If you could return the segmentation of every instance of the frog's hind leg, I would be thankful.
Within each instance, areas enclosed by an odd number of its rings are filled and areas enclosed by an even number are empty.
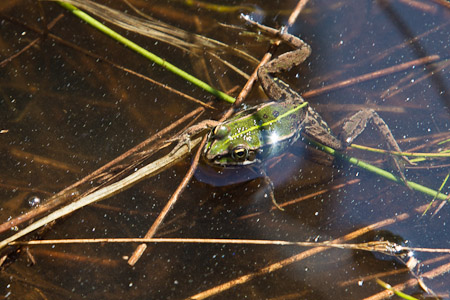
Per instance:
[[[392,134],[392,133],[388,126],[383,119],[379,116],[377,112],[372,109],[365,109],[356,113],[350,117],[345,120],[339,137],[346,145],[350,145],[364,130],[367,126],[370,121],[378,128],[386,140],[389,150],[401,152],[400,148]],[[405,156],[404,160],[408,160]]]
[[[270,61],[258,69],[258,78],[266,94],[272,99],[280,101],[292,99],[303,100],[291,87],[280,79],[273,75],[288,71],[293,67],[297,66],[304,62],[311,52],[310,46],[302,42],[302,46],[296,50],[282,54],[275,59]],[[295,37],[295,38],[301,41],[301,40]]]
[[[381,134],[385,139],[389,150],[391,151],[402,152],[398,144],[393,136],[391,131],[387,125],[381,117],[372,109],[365,109],[358,112],[346,120],[345,121],[341,132],[339,138],[345,145],[349,145],[363,132],[367,125],[370,121],[380,130]],[[407,186],[407,182],[402,171],[398,157],[393,156],[392,159],[402,179]],[[409,161],[407,157],[401,156],[404,162],[413,165],[413,163]]]
[[[291,34],[287,33],[286,27],[284,27],[280,30],[267,26],[261,24],[253,20],[246,16],[243,16],[243,19],[251,26],[262,32],[266,35],[274,38],[279,39],[288,44],[295,49],[304,49],[307,53],[305,59],[310,55],[311,49],[309,45],[299,38]]]
[[[262,25],[248,18],[244,18],[248,23],[264,33],[277,39],[279,39],[293,47],[295,50],[279,55],[277,58],[270,61],[258,69],[258,78],[266,94],[272,99],[280,101],[292,99],[303,101],[303,99],[285,83],[281,80],[275,77],[274,75],[288,71],[293,67],[297,66],[304,62],[311,54],[311,47],[301,39],[288,33],[284,30],[277,30],[273,28]]]
[[[265,72],[271,74],[275,74],[289,71],[293,67],[297,66],[304,62],[311,54],[311,47],[301,39],[286,32],[283,33],[278,31],[276,32],[280,33],[276,36],[283,41],[291,45],[294,49],[293,51],[287,52],[280,55],[277,58],[270,61],[260,68],[260,70],[265,68]]]

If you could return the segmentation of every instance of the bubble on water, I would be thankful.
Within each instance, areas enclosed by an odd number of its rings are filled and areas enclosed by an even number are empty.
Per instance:
[[[36,196],[37,195],[32,195],[34,196],[29,197],[27,201],[29,206],[32,207],[36,207],[40,205],[41,204],[41,200],[40,197]]]

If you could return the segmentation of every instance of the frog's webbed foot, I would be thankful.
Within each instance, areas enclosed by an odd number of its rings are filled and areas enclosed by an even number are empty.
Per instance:
[[[243,19],[250,25],[254,27],[265,34],[274,38],[279,39],[286,43],[290,45],[294,50],[280,55],[275,59],[267,63],[259,69],[265,69],[264,71],[270,74],[275,73],[279,73],[289,71],[292,67],[297,66],[304,62],[308,58],[311,53],[311,47],[305,42],[298,37],[288,33],[285,27],[280,30],[275,29],[258,23],[252,20],[248,16],[243,16]]]
[[[393,136],[391,131],[382,118],[372,109],[365,109],[358,112],[346,120],[344,122],[343,128],[338,138],[346,144],[344,145],[349,145],[353,142],[355,138],[359,136],[366,127],[370,120],[379,130],[386,141],[389,150],[392,151],[401,152],[401,149]],[[415,165],[405,156],[401,156],[402,161],[396,156],[391,156],[394,164],[406,186],[408,186],[407,181],[404,175],[403,171],[405,163],[411,165]]]
[[[186,145],[190,153],[191,149],[191,136],[198,134],[203,131],[208,130],[216,126],[220,122],[213,120],[204,120],[199,123],[188,128],[183,132],[179,135],[167,140],[166,139],[166,143],[178,142],[177,144],[172,150],[169,154],[169,155],[173,155],[175,153],[182,147]]]
[[[310,46],[302,40],[295,36],[288,33],[286,27],[282,27],[280,30],[267,26],[261,24],[253,20],[247,15],[241,14],[241,18],[245,20],[250,28],[252,27],[266,35],[273,38],[279,39],[287,43],[295,49],[300,49],[305,47],[311,52]]]

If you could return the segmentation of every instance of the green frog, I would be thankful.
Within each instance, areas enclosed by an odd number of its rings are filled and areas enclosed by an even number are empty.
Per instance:
[[[272,101],[264,103],[240,112],[223,122],[207,120],[198,125],[196,129],[184,135],[189,136],[191,132],[199,131],[198,128],[205,127],[213,128],[208,135],[207,142],[203,151],[203,156],[208,164],[224,168],[246,166],[254,167],[259,170],[270,188],[269,193],[275,206],[281,209],[273,197],[273,185],[271,181],[266,175],[262,165],[268,158],[280,155],[290,146],[295,143],[303,136],[339,151],[343,151],[365,128],[370,120],[378,128],[386,139],[390,151],[401,151],[389,128],[380,116],[372,109],[362,110],[345,120],[342,131],[339,137],[335,136],[328,125],[316,111],[295,91],[275,75],[289,70],[305,61],[311,53],[311,47],[302,40],[282,30],[278,31],[245,18],[247,22],[258,30],[283,41],[292,46],[294,50],[281,55],[260,67],[257,73],[259,81],[266,94]],[[400,166],[395,159],[396,166],[400,171]]]
[[[316,111],[295,91],[275,75],[289,70],[305,61],[311,53],[311,47],[302,40],[284,31],[279,31],[244,18],[249,24],[266,33],[291,45],[295,50],[283,54],[260,67],[257,73],[259,81],[268,97],[274,100],[242,111],[220,124],[216,124],[213,130],[209,133],[207,143],[202,154],[210,165],[225,167],[230,167],[256,165],[261,165],[267,158],[279,155],[288,147],[296,142],[301,136],[305,136],[324,145],[339,151],[344,150],[365,128],[370,120],[375,125],[386,139],[390,150],[400,152],[400,148],[388,127],[381,117],[372,109],[366,109],[358,112],[345,121],[340,136],[335,136],[328,125]]]

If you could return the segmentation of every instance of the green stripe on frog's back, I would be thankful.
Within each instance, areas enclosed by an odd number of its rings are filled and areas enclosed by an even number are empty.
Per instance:
[[[206,159],[211,160],[221,156],[221,164],[226,164],[239,165],[239,163],[222,158],[230,155],[232,150],[239,146],[243,146],[247,149],[255,152],[259,161],[272,154],[276,154],[280,152],[297,140],[300,134],[302,123],[306,118],[308,111],[308,107],[306,102],[289,103],[283,102],[268,102],[241,112],[218,126],[225,126],[228,130],[228,135],[221,137],[217,137],[211,136],[205,149]]]
[[[279,140],[283,139],[285,138],[281,138],[284,134],[284,137],[291,137],[294,132],[299,127],[287,129],[286,126],[289,123],[285,123],[285,118],[293,114],[299,110],[306,107],[308,103],[304,102],[293,108],[288,110],[280,115],[280,111],[277,107],[279,108],[280,104],[279,102],[272,102],[258,109],[257,111],[261,112],[269,106],[270,106],[270,111],[273,118],[268,117],[268,116],[262,119],[268,119],[264,123],[255,125],[246,129],[241,132],[236,133],[229,137],[227,141],[232,140],[249,133],[262,130],[265,127],[272,125],[274,126],[279,125],[278,127],[283,127],[283,130],[278,131],[281,135]],[[238,121],[243,121],[247,118],[248,119],[254,119],[255,115],[249,115],[242,118]],[[300,118],[291,118],[291,121],[295,120],[300,121],[297,125],[300,125],[302,119],[300,115]],[[292,126],[293,122],[290,122]],[[297,115],[292,115],[295,117]],[[266,116],[266,114],[263,115]]]

